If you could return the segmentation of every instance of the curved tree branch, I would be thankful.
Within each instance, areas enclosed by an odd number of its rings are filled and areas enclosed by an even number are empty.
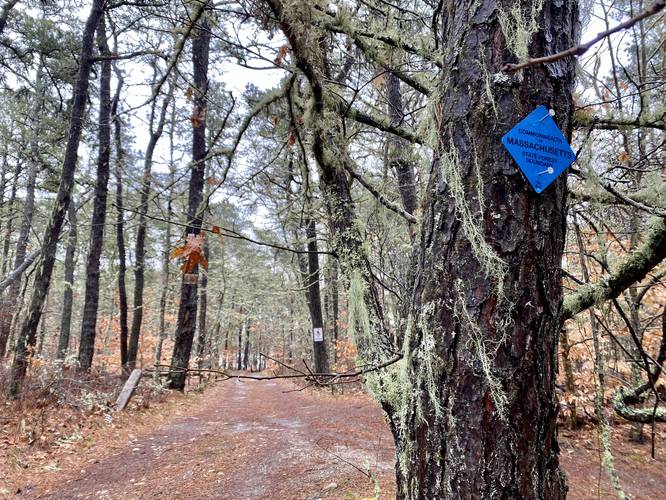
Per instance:
[[[618,270],[597,283],[584,286],[564,298],[563,311],[563,320],[569,319],[582,311],[616,297],[634,283],[641,280],[656,266],[666,258],[666,220],[662,218],[656,218],[644,244],[627,258],[619,267]]]

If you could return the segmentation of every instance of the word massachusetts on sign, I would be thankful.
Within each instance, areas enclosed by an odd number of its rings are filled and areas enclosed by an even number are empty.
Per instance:
[[[576,159],[575,154],[566,140],[552,117],[555,112],[541,105],[520,122],[502,138],[502,142],[536,192],[540,193],[549,185]]]

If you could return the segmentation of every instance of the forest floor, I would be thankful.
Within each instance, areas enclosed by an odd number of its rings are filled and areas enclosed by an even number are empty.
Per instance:
[[[366,394],[355,392],[335,396],[329,392],[309,390],[295,391],[296,387],[284,381],[243,382],[232,380],[209,387],[203,394],[174,395],[142,412],[120,414],[111,421],[102,421],[83,438],[73,441],[67,446],[15,455],[13,460],[0,460],[0,497],[43,498],[88,498],[111,499],[142,498],[177,499],[181,498],[250,499],[342,499],[373,498],[376,492],[386,499],[393,498],[395,493],[392,439],[380,409]],[[562,462],[569,478],[571,499],[614,498],[605,474],[601,473],[597,438],[594,430],[561,433]],[[628,444],[624,427],[614,435],[616,464],[627,493],[634,499],[663,499],[666,482],[666,451],[660,438],[657,461],[649,458],[649,445]]]

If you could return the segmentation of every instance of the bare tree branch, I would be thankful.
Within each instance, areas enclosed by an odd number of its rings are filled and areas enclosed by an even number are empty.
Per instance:
[[[552,55],[530,59],[521,63],[510,63],[506,64],[502,67],[502,71],[507,72],[515,72],[530,67],[542,64],[554,62],[568,57],[579,56],[585,53],[594,45],[609,36],[620,31],[630,28],[639,22],[658,13],[666,7],[666,0],[658,0],[649,8],[630,19],[606,31],[600,33],[595,37],[587,42],[570,48]]]
[[[634,283],[641,280],[653,269],[666,258],[666,220],[662,218],[656,218],[644,244],[629,256],[619,267],[618,270],[597,283],[584,286],[564,298],[563,311],[563,319],[568,319],[585,310],[617,296]]]
[[[8,287],[15,281],[21,277],[23,273],[35,260],[41,253],[41,249],[36,250],[26,257],[22,264],[18,267],[5,276],[5,277],[0,283],[0,293]]]

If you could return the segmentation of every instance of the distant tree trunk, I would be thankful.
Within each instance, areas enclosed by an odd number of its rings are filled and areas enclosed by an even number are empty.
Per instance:
[[[118,110],[119,106],[121,91],[124,81],[121,72],[116,70],[117,85],[111,108],[112,120],[114,127],[114,142],[116,155],[115,168],[116,192],[115,200],[116,208],[116,242],[118,254],[118,283],[119,305],[119,323],[120,333],[119,337],[120,349],[120,361],[122,369],[126,369],[128,353],[128,304],[126,282],[126,254],[124,230],[123,195],[122,183],[125,153],[122,146],[122,125]]]
[[[169,283],[170,277],[170,256],[171,234],[171,221],[173,214],[173,187],[175,183],[175,165],[173,159],[173,139],[175,124],[174,115],[172,112],[172,117],[170,135],[171,155],[169,185],[169,191],[167,205],[167,221],[163,247],[162,266],[162,285],[160,294],[159,325],[159,335],[155,350],[155,364],[161,364],[163,343],[167,336],[166,321],[166,313]]]
[[[203,201],[206,147],[206,124],[208,81],[208,63],[211,34],[207,18],[208,13],[204,12],[200,22],[201,26],[195,32],[192,43],[194,102],[192,118],[192,162],[188,202],[188,224],[185,235],[197,235],[201,228],[203,211],[200,206]],[[190,274],[195,277],[186,275],[182,277],[177,329],[171,364],[172,368],[188,368],[196,324],[197,309],[198,267],[195,267]],[[174,389],[184,390],[186,373],[172,369],[169,376],[169,386]],[[210,4],[207,0],[203,8],[208,9]]]
[[[47,293],[45,301],[44,309],[42,313],[41,322],[40,333],[37,352],[37,357],[44,357],[44,345],[46,337],[47,326],[47,322],[49,310],[50,294]]]
[[[18,188],[19,175],[21,171],[20,164],[15,167],[10,196],[8,202],[7,221],[3,237],[4,242],[3,247],[3,254],[2,275],[4,276],[7,271],[7,264],[10,259],[11,236],[13,231],[13,224],[14,216],[13,212]],[[10,336],[13,314],[13,305],[9,302],[7,293],[1,295],[3,307],[0,313],[0,359],[5,356],[8,341]]]
[[[110,141],[111,94],[110,90],[111,70],[111,60],[106,60],[101,63],[99,100],[98,145],[98,154],[95,193],[93,201],[93,211],[90,234],[90,245],[86,269],[86,280],[78,360],[80,370],[87,371],[91,367],[95,350],[95,344],[100,282],[100,261],[104,240],[104,231],[110,170]],[[105,19],[101,16],[97,29],[97,36],[100,55],[106,55],[110,54],[106,38]]]
[[[9,169],[8,154],[8,146],[7,141],[3,144],[2,163],[2,167],[0,173],[0,234],[2,234],[3,223],[5,222],[5,217],[3,217],[3,213],[5,206],[5,193],[7,186],[7,174]]]
[[[411,144],[404,139],[389,134],[389,164],[395,171],[403,207],[409,214],[415,214],[418,207],[414,166],[410,158]],[[392,72],[387,72],[386,77],[386,82],[388,97],[388,113],[392,124],[396,126],[402,126],[405,118],[399,78]],[[413,240],[415,234],[410,224],[410,234]]]
[[[215,325],[208,341],[207,351],[211,358],[210,366],[215,369],[219,367],[220,346],[222,341],[221,339],[222,313],[225,297],[225,286],[219,292],[219,293],[215,311],[216,320],[215,321]],[[227,337],[225,340],[225,345],[228,341],[228,328],[227,330]]]
[[[51,215],[42,239],[42,260],[34,281],[34,287],[26,318],[21,327],[17,340],[13,365],[7,390],[11,397],[17,396],[27,368],[29,350],[34,347],[36,334],[45,297],[49,287],[56,254],[57,243],[70,201],[77,159],[78,148],[82,129],[84,112],[88,94],[89,76],[91,70],[95,31],[98,23],[103,14],[105,0],[92,0],[92,6],[83,32],[79,71],[75,86],[68,138],[61,173],[61,179]]]
[[[200,303],[199,314],[198,336],[197,349],[198,367],[201,368],[204,366],[204,359],[206,356],[206,343],[208,343],[206,325],[207,303],[207,296],[208,276],[205,272],[200,274],[200,284],[199,299]],[[209,244],[207,239],[204,244],[204,256],[208,261],[209,255]]]
[[[3,234],[2,228],[6,217],[3,217],[3,213],[5,205],[5,192],[7,185],[7,173],[9,164],[8,159],[8,146],[6,141],[3,148],[2,163],[2,169],[0,173],[0,234]],[[5,319],[4,315],[10,313],[3,308],[0,312],[0,363],[2,363],[6,347],[5,347],[7,340],[3,331]],[[4,304],[4,294],[0,292],[0,303]],[[5,264],[3,259],[2,267],[4,270]],[[10,218],[7,218],[7,224],[9,224]],[[6,272],[3,271],[3,277]]]
[[[332,316],[333,346],[333,357],[334,363],[337,363],[337,356],[339,337],[339,302],[338,279],[338,264],[336,258],[330,258],[330,280],[329,285],[330,289]]]
[[[570,356],[571,345],[568,334],[568,331],[565,326],[560,333],[560,339],[562,366],[563,366],[566,390],[569,396],[569,428],[573,430],[578,427],[578,423],[576,407],[576,387],[574,374]]]
[[[68,218],[69,230],[65,257],[64,266],[64,287],[61,322],[57,354],[57,359],[61,360],[65,359],[69,345],[73,304],[73,294],[75,263],[77,244],[77,219],[76,215],[77,209],[76,204],[73,200],[69,205],[68,210]]]
[[[252,368],[250,357],[250,352],[251,347],[250,342],[251,326],[249,318],[246,318],[245,323],[245,341],[244,345],[243,366],[243,370],[248,370],[248,367]]]
[[[167,94],[164,99],[156,128],[155,127],[156,104],[154,100],[151,111],[150,124],[150,138],[146,149],[142,182],[141,199],[139,209],[139,219],[136,238],[135,257],[135,277],[134,290],[133,313],[132,323],[129,340],[127,366],[129,370],[135,368],[143,317],[143,299],[145,275],[145,267],[146,241],[148,202],[151,188],[152,169],[154,152],[163,131],[167,113],[173,93],[173,85],[171,85]]]
[[[14,251],[14,269],[18,269],[25,260],[35,206],[35,194],[36,182],[41,162],[39,151],[40,125],[40,117],[43,106],[45,92],[44,87],[43,62],[40,54],[36,77],[34,102],[31,111],[30,121],[31,127],[29,144],[30,158],[27,171],[27,178],[21,223],[17,240]],[[4,316],[0,329],[11,329],[14,315],[20,311],[16,306],[20,290],[21,280],[17,278],[7,290],[5,297],[6,311],[13,311]],[[11,332],[7,331],[0,334],[3,338]],[[0,351],[5,349],[0,344]]]
[[[242,370],[242,338],[246,324],[245,319],[242,319],[239,325],[238,336],[238,342],[237,365],[237,370]],[[242,307],[241,310],[242,312]]]
[[[23,167],[19,161],[14,169],[14,172],[8,205],[6,214],[7,222],[3,236],[4,244],[3,243],[2,262],[2,274],[5,275],[8,270],[7,266],[10,260],[11,237],[13,230],[13,225],[15,205],[19,182],[19,178]]]
[[[306,291],[310,313],[312,327],[311,336],[313,344],[314,371],[317,373],[325,373],[329,372],[326,336],[326,332],[324,332],[324,326],[321,300],[319,270],[319,260],[316,227],[316,221],[312,218],[305,221],[305,225],[306,235],[308,239],[307,244],[308,251],[307,258],[308,263],[306,279]],[[321,341],[315,340],[313,331],[317,328],[321,328],[323,337]]]

